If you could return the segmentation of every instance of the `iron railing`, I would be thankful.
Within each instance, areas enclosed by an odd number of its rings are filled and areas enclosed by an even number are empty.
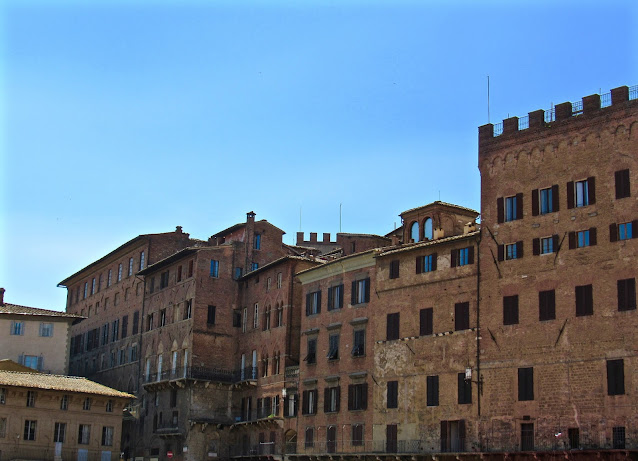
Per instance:
[[[22,460],[53,461],[58,454],[63,461],[120,461],[120,453],[105,449],[112,447],[104,447],[105,450],[93,450],[78,448],[63,448],[58,453],[54,446],[24,447],[26,446],[14,447],[5,444],[2,448],[2,458],[7,460],[16,459]]]
[[[175,369],[165,370],[159,373],[150,373],[144,375],[144,384],[166,381],[184,379],[192,379],[212,381],[227,383],[235,383],[243,381],[257,379],[257,367],[249,367],[238,370],[227,370],[219,368],[212,368],[197,366],[190,367],[180,367]]]
[[[352,454],[375,453],[418,454],[441,453],[440,446],[433,447],[429,444],[422,440],[341,440],[337,438],[337,440],[331,441],[303,441],[299,442],[299,448],[293,444],[286,444],[286,452],[290,454],[295,453],[307,455],[308,454]],[[464,452],[463,446],[465,445],[463,440],[457,440],[457,443],[453,444],[454,449],[444,450],[447,452]]]
[[[239,413],[234,416],[234,422],[247,422],[267,419],[271,419],[281,417],[280,412],[278,408],[274,412],[272,408],[260,408],[255,410],[247,411],[242,412],[244,413]]]

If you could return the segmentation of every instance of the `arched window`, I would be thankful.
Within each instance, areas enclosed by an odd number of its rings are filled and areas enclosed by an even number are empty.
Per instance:
[[[413,242],[418,242],[419,240],[419,226],[417,221],[413,222],[410,228],[410,237]]]
[[[428,217],[424,220],[423,229],[423,235],[424,239],[427,239],[432,240],[433,238],[433,228],[432,219]]]

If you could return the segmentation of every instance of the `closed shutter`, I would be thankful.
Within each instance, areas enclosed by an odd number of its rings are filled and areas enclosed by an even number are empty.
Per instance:
[[[538,238],[534,238],[533,241],[533,255],[540,255],[540,239]]]
[[[523,243],[523,241],[516,242],[517,259],[523,258],[524,254]]]
[[[330,406],[330,392],[331,392],[330,388],[325,388],[324,391],[324,412],[327,413],[331,411]]]
[[[286,417],[290,416],[289,411],[289,397],[287,396],[285,396],[283,400],[283,416]]]
[[[334,411],[340,411],[340,386],[337,386],[336,389],[336,410]]]
[[[416,259],[416,274],[419,274],[423,272],[423,256],[417,256]]]
[[[309,316],[310,314],[311,295],[310,293],[309,293],[307,294],[306,295],[306,316]]]
[[[329,287],[327,291],[327,310],[329,311],[334,309],[333,302],[333,288],[331,287]]]
[[[433,253],[432,256],[432,271],[438,270],[437,269],[437,257],[438,257],[437,253]],[[638,236],[638,226],[637,229],[637,233],[636,233]]]
[[[368,384],[364,383],[360,385],[361,387],[361,409],[363,410],[367,409],[368,388]]]
[[[594,246],[597,245],[597,231],[595,227],[593,227],[589,229],[589,242],[590,246]]]
[[[440,438],[441,442],[441,452],[447,452],[448,450],[448,430],[447,432],[448,425],[448,421],[441,421],[441,434]]]
[[[497,222],[499,223],[503,223],[504,221],[504,199],[500,196],[497,200]]]
[[[574,183],[575,182],[571,181],[567,183],[567,208],[570,209],[574,208]]]
[[[590,177],[587,179],[588,185],[588,204],[591,205],[596,203],[595,184],[595,177]]]
[[[574,232],[569,232],[568,237],[569,245],[569,249],[575,249],[577,245],[576,238],[576,233]]]
[[[366,278],[364,282],[365,288],[365,301],[366,303],[370,301],[370,278]]]
[[[317,308],[316,312],[319,313],[321,312],[321,291],[318,291],[317,294]]]
[[[457,267],[458,250],[452,250],[451,253],[451,267]]]
[[[638,238],[638,220],[634,220],[633,222],[632,220],[632,237],[633,239]]]
[[[516,219],[518,220],[523,218],[523,193],[520,193],[516,194]]]
[[[552,236],[553,244],[553,252],[558,252],[559,246],[559,236],[555,234],[555,235]]]
[[[355,385],[350,384],[352,385],[348,385],[348,410],[353,410],[354,406],[354,401]]]
[[[617,225],[615,223],[610,224],[609,228],[610,238],[610,242],[616,242],[618,239],[618,229]],[[632,225],[632,232],[633,230],[633,223]]]
[[[337,287],[338,291],[338,296],[339,294],[338,301],[338,307],[339,309],[343,308],[344,296],[344,285],[342,284]]]
[[[353,281],[351,285],[351,304],[354,305],[357,303],[357,282],[355,281]]]
[[[474,264],[474,247],[472,246],[471,245],[468,249],[468,264]]]
[[[616,171],[615,174],[615,195],[616,199],[622,198],[624,197],[623,192],[623,172],[627,170],[622,170],[620,171]]]
[[[462,419],[458,421],[458,428],[459,434],[460,450],[458,451],[464,452],[465,450],[466,428],[465,424],[465,420]]]
[[[560,202],[559,199],[559,190],[558,185],[553,185],[552,188],[552,211],[555,212],[559,211]]]
[[[539,213],[539,190],[535,188],[532,192],[532,216],[537,216]]]
[[[503,261],[504,259],[504,245],[502,244],[500,245],[498,245],[498,261]]]
[[[431,335],[433,332],[433,309],[431,308],[420,309],[420,335]]]

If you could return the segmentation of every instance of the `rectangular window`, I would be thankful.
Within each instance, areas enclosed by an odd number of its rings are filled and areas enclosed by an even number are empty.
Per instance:
[[[113,444],[113,437],[114,427],[104,426],[102,432],[102,436],[101,445],[104,446],[112,446]]]
[[[65,411],[68,410],[68,406],[69,396],[67,395],[63,395],[60,400],[60,409]]]
[[[567,200],[568,208],[582,207],[595,204],[595,177],[591,177],[587,179],[574,182],[569,182],[567,185]]]
[[[41,323],[40,325],[39,332],[39,336],[44,337],[51,337],[53,334],[53,324],[51,323]]]
[[[518,401],[529,401],[534,400],[533,371],[533,367],[526,368],[518,368]]]
[[[165,271],[160,274],[160,289],[164,289],[164,288],[168,287],[169,283],[169,271]]]
[[[254,306],[253,326],[253,329],[257,329],[259,326],[259,308],[258,303],[255,303]]]
[[[121,338],[123,339],[127,337],[128,335],[128,315],[124,315],[122,319]]]
[[[619,199],[631,196],[630,185],[630,177],[628,168],[623,170],[617,171],[615,173],[615,195],[616,199]]]
[[[83,295],[83,299],[86,299],[88,295],[88,282],[85,282],[84,284]]]
[[[112,322],[112,341],[117,341],[119,338],[119,319],[117,319]]]
[[[555,290],[548,290],[539,292],[539,321],[555,320]]]
[[[320,313],[321,309],[321,291],[314,291],[316,292],[306,293],[306,316],[314,315]]]
[[[307,390],[303,391],[302,414],[307,415],[312,415],[316,414],[317,408],[317,395],[318,393],[316,389],[311,390]]]
[[[26,406],[29,407],[35,407],[36,396],[36,392],[34,391],[28,391],[27,394]]]
[[[308,364],[315,364],[316,362],[316,353],[317,339],[315,338],[309,338],[307,342],[307,354],[305,358],[304,359],[307,363]]]
[[[184,314],[183,320],[190,319],[192,316],[192,299],[190,299],[185,301]]]
[[[439,375],[434,375],[432,376],[427,376],[426,380],[427,392],[427,406],[439,406]]]
[[[343,302],[344,286],[345,285],[341,284],[336,286],[330,287],[328,289],[328,304],[327,308],[329,311],[343,308]]]
[[[314,428],[310,427],[307,427],[305,431],[305,438],[304,445],[306,449],[315,447],[314,446]]]
[[[618,359],[616,360],[607,360],[607,377],[608,395],[612,396],[615,395],[625,395],[624,376],[624,363],[623,359]]]
[[[465,380],[465,372],[461,373],[458,373],[457,377],[458,379],[458,404],[472,404],[472,384],[471,380]]]
[[[464,302],[460,303],[455,303],[455,315],[454,319],[455,323],[455,331],[466,330],[470,328],[470,319],[469,302]]]
[[[251,271],[255,271],[256,270],[259,268],[259,264],[256,262],[252,262],[251,267]],[[258,281],[258,277],[256,280]]]
[[[132,334],[134,335],[138,333],[139,327],[139,311],[135,311],[133,317]]]
[[[618,311],[636,310],[636,299],[635,278],[630,278],[632,279],[617,280],[617,285]]]
[[[0,439],[4,438],[6,437],[7,423],[7,419],[4,417],[0,417]]]
[[[94,295],[96,292],[96,278],[94,277],[92,278],[91,291],[91,295]]]
[[[277,287],[278,289],[282,288],[282,273],[280,272],[278,273],[277,274]]]
[[[36,439],[36,435],[37,421],[33,420],[25,420],[24,431],[24,435],[23,440],[28,441],[35,441]]]
[[[139,268],[140,271],[144,269],[145,259],[145,253],[143,250],[141,253],[140,251]]]
[[[576,316],[584,316],[593,315],[593,288],[591,284],[590,285],[578,286],[575,287],[576,306]]]
[[[540,214],[546,214],[559,210],[554,210],[553,203],[554,205],[553,196],[553,192],[552,188],[540,189]]]
[[[364,425],[362,424],[353,424],[352,427],[352,445],[355,446],[362,446],[364,441]]]
[[[569,428],[568,431],[569,448],[575,450],[580,449],[579,434],[579,428]]]
[[[437,270],[437,255],[438,254],[434,253],[429,255],[423,256],[416,256],[416,273],[425,273]]]
[[[66,427],[66,423],[62,423],[56,422],[54,426],[54,434],[53,441],[56,443],[64,443],[65,441]]]
[[[24,322],[20,321],[12,321],[10,331],[11,335],[23,335],[24,333]]]
[[[254,237],[253,247],[255,250],[259,250],[261,247],[261,234],[255,234]]]
[[[580,248],[590,246],[590,232],[589,230],[585,230],[583,231],[579,231],[576,233],[577,239],[577,247]]]
[[[88,411],[91,409],[92,399],[88,397],[84,399],[83,404],[83,410]]]
[[[122,263],[119,263],[118,267],[118,271],[117,280],[119,283],[122,279],[122,275],[123,267]]]
[[[85,424],[79,424],[78,429],[78,434],[77,443],[80,444],[86,445],[90,443],[90,427],[92,426]]]
[[[354,330],[353,346],[352,355],[355,357],[360,357],[365,355],[365,329]]]
[[[352,411],[357,410],[363,410],[367,409],[367,399],[368,387],[367,383],[362,383],[360,384],[352,384],[348,386],[348,409]]]
[[[325,388],[324,393],[324,412],[329,413],[338,412],[340,409],[340,387],[338,386],[331,387]]]
[[[129,258],[128,275],[129,277],[133,275],[134,261],[133,257]]]
[[[626,449],[626,431],[624,426],[617,426],[612,428],[612,445],[614,449]]]
[[[547,237],[545,238],[541,238],[541,254],[547,254],[552,253],[556,250],[554,250],[553,241],[554,239],[551,237]]]
[[[505,260],[511,260],[518,259],[522,257],[522,241],[511,244],[505,244]]]
[[[109,399],[106,404],[105,411],[108,412],[113,412],[113,400],[111,400]]]
[[[339,359],[339,334],[331,334],[329,337],[329,347],[327,356],[328,360],[335,360]]]
[[[474,264],[474,247],[466,247],[466,248],[451,250],[451,267],[456,267]]]
[[[390,262],[389,273],[389,278],[391,279],[395,279],[399,277],[399,270],[400,264],[399,266],[400,261],[398,260],[393,260]]]
[[[162,327],[166,325],[167,321],[166,309],[162,309],[159,313],[160,315],[160,319],[159,326]]]
[[[425,308],[420,310],[420,336],[429,335],[433,335],[433,308]]]
[[[176,283],[177,282],[181,282],[182,278],[182,272],[183,270],[182,265],[179,265],[177,269]]]
[[[503,324],[508,325],[519,324],[519,316],[518,295],[514,295],[512,296],[503,296]]]
[[[398,381],[387,381],[387,409],[393,409],[398,408]]]
[[[242,331],[244,334],[247,330],[247,319],[248,321],[247,307],[244,307],[243,309],[242,322]]]
[[[356,280],[352,282],[351,291],[351,304],[354,305],[366,303],[370,302],[370,278],[366,278],[361,280]]]
[[[400,312],[393,313],[387,314],[386,337],[387,341],[395,340],[399,339],[400,335]]]
[[[521,423],[521,451],[534,451],[534,423]]]
[[[110,287],[112,283],[112,269],[109,269],[108,272],[107,283],[107,287]]]
[[[513,221],[522,218],[518,216],[517,196],[510,197],[505,197],[505,222]]]
[[[241,311],[237,310],[234,310],[233,313],[233,327],[240,328],[241,326]]]
[[[219,261],[211,259],[210,264],[210,276],[215,278],[219,277]]]
[[[622,223],[618,225],[618,240],[625,240],[632,239],[633,237],[633,224],[632,222],[628,222],[626,223]]]
[[[215,324],[216,316],[216,306],[210,305],[208,305],[207,320],[207,324],[209,325],[213,325]]]

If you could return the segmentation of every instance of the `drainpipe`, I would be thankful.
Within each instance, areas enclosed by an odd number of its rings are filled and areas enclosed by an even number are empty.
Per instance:
[[[480,298],[480,277],[481,273],[480,258],[481,253],[480,250],[480,246],[482,234],[482,230],[481,229],[477,242],[477,306],[477,315],[476,348],[476,357],[477,379],[478,394],[477,403],[478,416],[480,419],[481,413],[481,393],[483,384],[481,379],[480,358]]]

